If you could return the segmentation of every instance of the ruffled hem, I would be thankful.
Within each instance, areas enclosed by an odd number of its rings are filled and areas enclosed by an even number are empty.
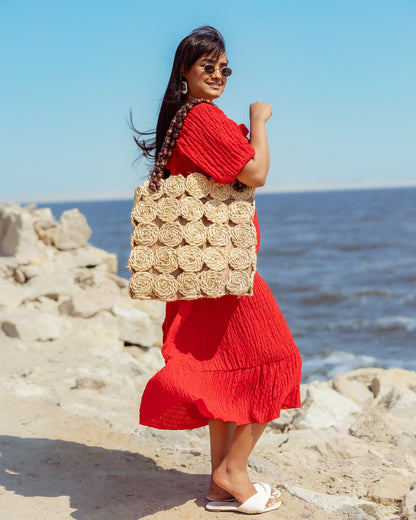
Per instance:
[[[193,429],[207,425],[211,418],[234,422],[238,425],[253,423],[266,423],[279,417],[281,409],[300,408],[301,357],[297,351],[286,358],[266,365],[262,365],[230,371],[214,371],[194,372],[185,376],[183,367],[179,368],[171,361],[149,381],[143,394],[140,411],[140,424],[160,429],[172,430]]]

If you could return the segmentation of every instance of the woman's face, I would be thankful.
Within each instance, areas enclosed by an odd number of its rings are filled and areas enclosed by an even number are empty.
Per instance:
[[[194,63],[187,72],[183,73],[183,77],[187,80],[188,86],[187,100],[191,100],[197,98],[203,98],[211,100],[218,98],[223,92],[227,81],[227,77],[223,76],[221,72],[223,68],[229,66],[225,53],[214,59],[212,56],[203,56]],[[214,72],[210,74],[204,70],[204,66],[208,64],[212,64],[215,68]]]

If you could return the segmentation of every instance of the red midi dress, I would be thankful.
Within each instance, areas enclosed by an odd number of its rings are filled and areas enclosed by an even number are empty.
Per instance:
[[[239,425],[256,422],[264,423],[279,417],[281,409],[300,407],[301,358],[288,327],[270,290],[262,278],[255,273],[253,295],[240,297],[229,295],[214,299],[206,298],[195,300],[170,302],[166,304],[166,314],[163,326],[163,343],[162,352],[166,365],[150,379],[143,393],[140,409],[140,424],[161,429],[191,429],[207,425],[210,418],[235,422]],[[218,107],[204,102],[193,107],[185,120],[168,165],[172,175],[200,172],[213,177],[220,183],[231,183],[244,166],[255,154],[246,137],[247,129],[228,119]],[[258,234],[257,251],[261,240],[256,215],[254,221]]]

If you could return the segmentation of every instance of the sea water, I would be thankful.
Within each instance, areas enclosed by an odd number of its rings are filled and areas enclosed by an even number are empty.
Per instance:
[[[416,188],[274,194],[256,194],[256,204],[261,233],[261,244],[258,259],[258,270],[271,289],[289,325],[303,358],[303,382],[315,379],[327,379],[339,373],[360,367],[375,366],[416,370]],[[90,242],[95,246],[117,254],[119,262],[119,275],[128,279],[127,260],[129,255],[131,227],[130,220],[131,200],[113,200],[48,204],[58,219],[63,210],[76,207],[85,215],[93,232]]]

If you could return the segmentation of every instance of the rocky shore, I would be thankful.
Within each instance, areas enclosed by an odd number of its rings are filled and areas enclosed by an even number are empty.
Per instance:
[[[129,300],[126,280],[117,276],[117,257],[88,244],[91,232],[84,216],[76,209],[65,211],[57,222],[49,208],[0,206],[0,392],[2,407],[0,422],[0,519],[5,520],[78,520],[197,519],[231,517],[232,513],[208,513],[203,509],[209,474],[209,457],[207,429],[175,432],[148,429],[137,425],[138,402],[147,379],[164,364],[160,352],[164,304]],[[315,382],[302,386],[303,406],[298,410],[288,411],[268,426],[250,461],[251,478],[280,486],[284,503],[280,510],[267,514],[267,518],[326,520],[416,520],[416,372],[367,368],[339,375],[328,382]]]

